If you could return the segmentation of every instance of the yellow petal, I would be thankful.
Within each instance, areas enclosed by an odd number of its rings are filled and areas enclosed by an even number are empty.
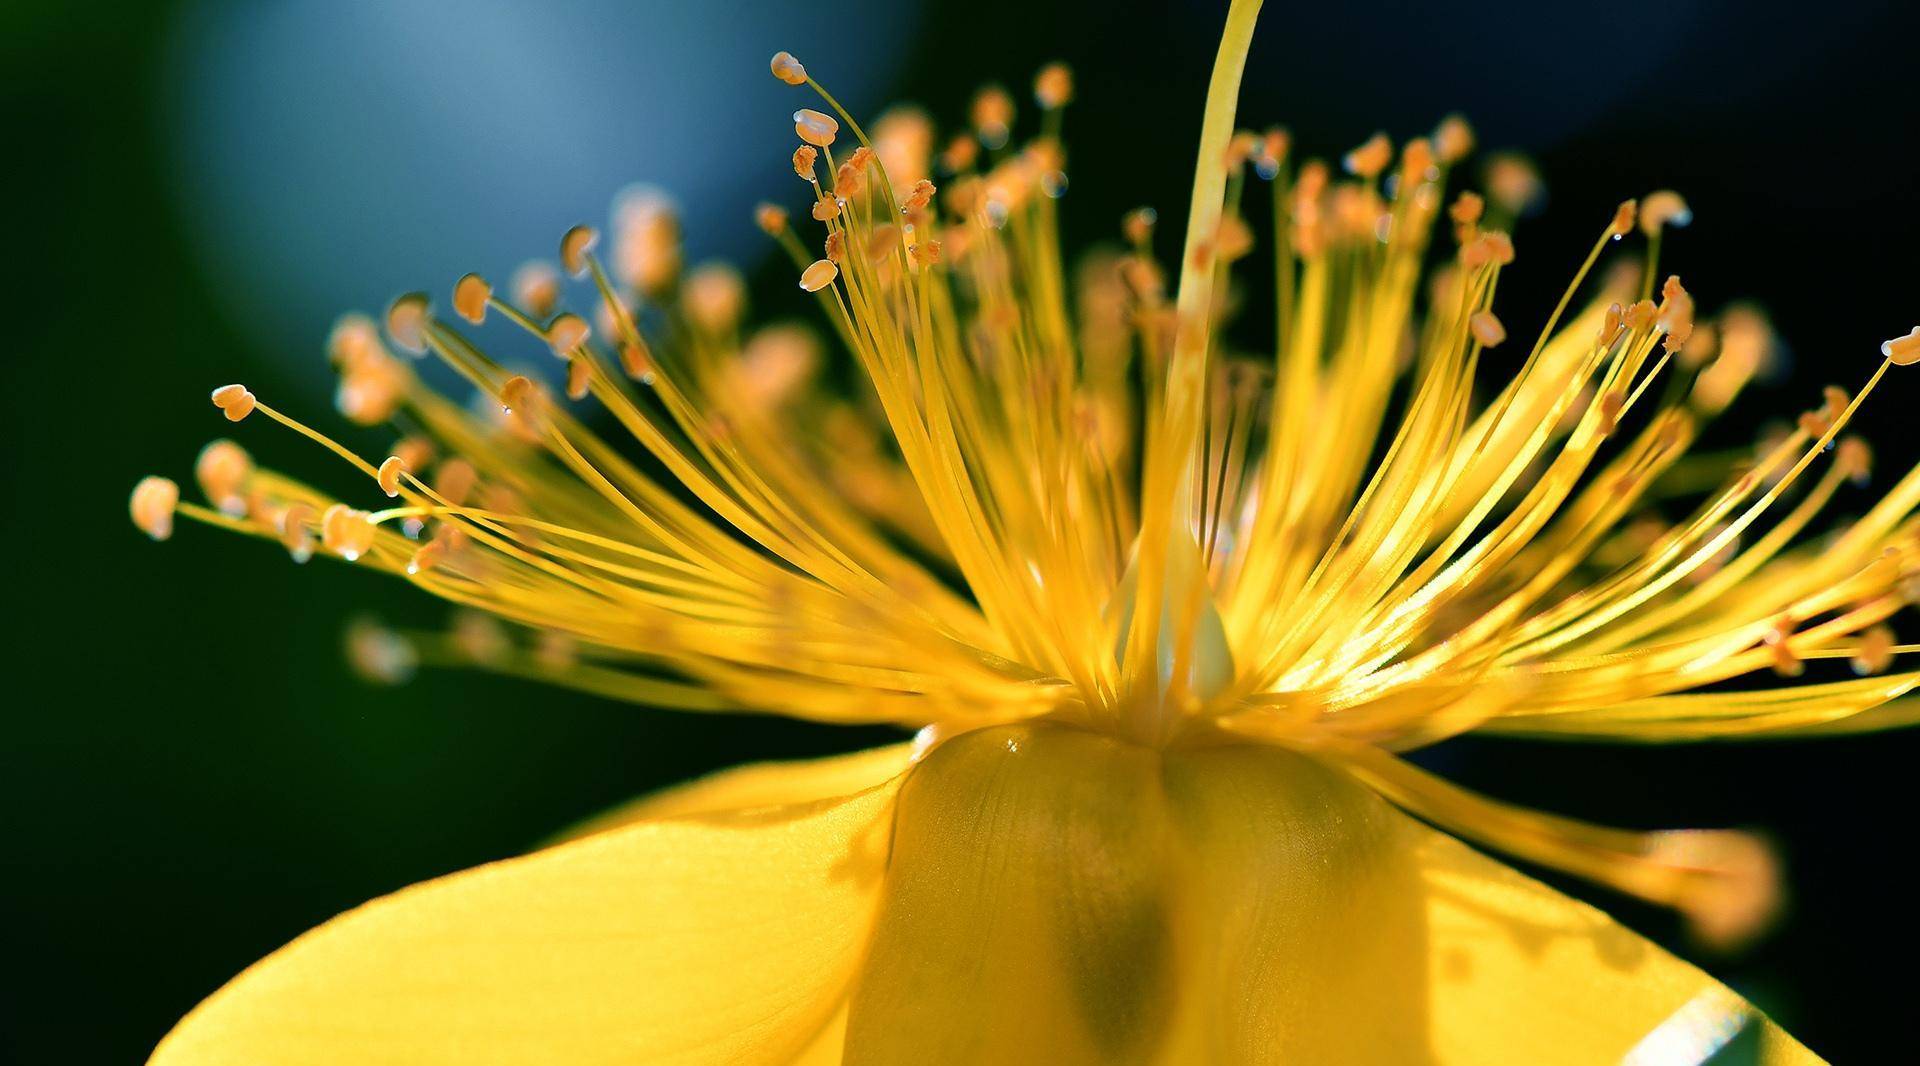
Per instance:
[[[1157,752],[1055,727],[1028,725],[979,730],[938,747],[910,776],[897,805],[895,847],[870,955],[852,998],[845,1061],[851,1066],[988,1062],[1223,1064],[1330,1062],[1359,1066],[1604,1063],[1705,1061],[1716,1041],[1746,1040],[1767,1064],[1819,1061],[1714,980],[1589,908],[1413,820],[1343,773],[1298,754],[1248,745]]]
[[[1016,726],[978,730],[945,742],[916,767],[901,792],[886,890],[870,954],[850,1007],[847,1065],[977,1063],[1117,1064],[1151,1062],[1176,994],[1168,887],[1162,866],[1168,831],[1156,753],[1076,730]]]
[[[1183,915],[1188,961],[1182,984],[1189,989],[1170,1062],[1399,1064],[1425,1062],[1427,1041],[1426,926],[1408,820],[1350,779],[1292,752],[1243,745],[1172,752],[1166,759],[1165,783],[1179,831],[1188,886]]]
[[[830,1024],[842,1002],[867,938],[881,877],[897,782],[843,800],[772,809],[719,821],[648,822],[410,888],[346,914],[295,941],[240,976],[193,1012],[155,1051],[155,1066],[306,1066],[657,1063],[789,1063]]]
[[[640,797],[577,824],[557,834],[550,843],[560,843],[641,821],[706,816],[722,812],[746,811],[773,806],[786,806],[846,796],[874,787],[904,772],[911,762],[913,745],[902,743],[844,755],[808,760],[758,763],[731,768]]]
[[[1727,988],[1591,907],[1563,895],[1443,834],[1415,825],[1417,851],[1424,876],[1429,928],[1434,1050],[1439,1062],[1619,1063],[1704,1063],[1722,1045],[1748,1048],[1754,1054],[1741,1060],[1772,1066],[1798,1066],[1822,1061]]]

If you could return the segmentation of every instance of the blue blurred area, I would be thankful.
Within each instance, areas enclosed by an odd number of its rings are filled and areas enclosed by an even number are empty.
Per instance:
[[[377,310],[398,292],[421,288],[440,294],[470,269],[501,280],[527,257],[552,256],[560,234],[572,223],[605,219],[614,192],[639,179],[660,185],[681,201],[690,259],[755,257],[767,248],[750,215],[756,199],[795,192],[781,145],[791,138],[791,112],[813,98],[770,77],[767,59],[778,49],[792,50],[858,115],[881,103],[918,18],[916,3],[853,0],[832,10],[770,0],[718,3],[582,1],[536,5],[480,2],[451,15],[439,5],[378,0],[293,0],[268,5],[202,0],[183,9],[170,44],[166,107],[181,209],[208,273],[238,321],[277,362],[271,371],[324,385],[328,369],[318,354],[330,320],[346,308]]]

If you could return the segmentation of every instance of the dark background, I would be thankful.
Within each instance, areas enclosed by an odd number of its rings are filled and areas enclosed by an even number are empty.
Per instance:
[[[737,761],[853,749],[887,735],[758,719],[670,715],[478,676],[430,674],[398,690],[361,686],[341,664],[338,631],[356,608],[427,622],[441,613],[405,588],[333,565],[290,566],[279,549],[187,527],[167,546],[149,545],[126,524],[126,490],[153,469],[187,480],[194,452],[221,428],[204,395],[225,380],[326,403],[278,349],[318,354],[320,335],[268,338],[242,328],[184,217],[166,101],[174,4],[92,5],[80,16],[30,4],[0,13],[0,99],[8,151],[5,443],[6,698],[0,755],[0,1059],[23,1062],[136,1062],[180,1014],[252,960],[344,908],[411,882],[514,853],[556,827],[655,786]],[[1726,439],[1748,436],[1764,415],[1800,410],[1827,381],[1857,387],[1877,360],[1876,344],[1920,321],[1920,110],[1912,49],[1916,21],[1889,4],[1622,3],[1596,9],[1499,2],[1460,12],[1392,5],[1295,7],[1270,0],[1247,78],[1242,123],[1288,122],[1307,151],[1332,155],[1380,128],[1403,140],[1454,108],[1471,115],[1486,145],[1527,147],[1552,189],[1548,213],[1520,226],[1521,261],[1501,292],[1509,328],[1536,322],[1617,200],[1663,186],[1685,191],[1698,220],[1669,243],[1669,259],[1709,310],[1739,296],[1764,303],[1795,352],[1790,376],[1741,400]],[[1642,749],[1463,742],[1434,756],[1451,775],[1502,796],[1621,825],[1766,827],[1790,861],[1794,909],[1781,930],[1739,958],[1701,960],[1834,1062],[1887,1062],[1911,1051],[1913,787],[1920,734],[1773,746]],[[883,44],[897,61],[892,92],[954,120],[977,83],[997,78],[1020,91],[1043,60],[1065,57],[1077,70],[1066,222],[1071,244],[1109,237],[1122,210],[1148,202],[1179,218],[1221,3],[961,2],[928,2],[910,39]],[[1897,373],[1860,423],[1882,456],[1878,488],[1920,456],[1911,427],[1917,382]],[[262,431],[243,438],[262,460],[312,475],[328,469],[310,449]],[[1632,925],[1686,952],[1670,916],[1575,887]],[[786,141],[741,139],[718,150],[783,157]],[[832,84],[830,48],[801,57]],[[785,289],[781,269],[762,266],[757,281]],[[637,40],[635,62],[670,42]]]

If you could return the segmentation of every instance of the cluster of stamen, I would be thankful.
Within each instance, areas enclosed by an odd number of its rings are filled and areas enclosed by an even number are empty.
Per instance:
[[[754,214],[869,385],[852,401],[817,381],[821,345],[793,324],[745,332],[747,290],[731,267],[682,265],[678,213],[657,189],[623,193],[608,233],[578,225],[499,289],[475,273],[457,279],[447,320],[421,292],[396,298],[380,322],[348,315],[328,339],[342,416],[405,430],[377,465],[231,384],[211,400],[234,423],[258,411],[341,457],[388,501],[368,511],[255,464],[236,443],[215,441],[194,466],[210,508],[182,502],[172,481],[143,479],[129,503],[137,527],[164,540],[177,514],[392,574],[533,633],[526,641],[471,613],[440,635],[356,628],[352,654],[369,676],[395,680],[420,664],[467,664],[671,707],[747,706],[818,718],[963,728],[1047,714],[1156,745],[1223,733],[1310,749],[1342,762],[1393,800],[1462,832],[1713,919],[1752,902],[1757,859],[1720,837],[1658,838],[1548,824],[1437,782],[1388,754],[1472,729],[1532,734],[1675,738],[1748,732],[1861,713],[1905,691],[1889,619],[1920,582],[1917,475],[1816,552],[1794,544],[1844,484],[1869,477],[1866,444],[1838,437],[1888,366],[1920,362],[1920,328],[1882,345],[1883,364],[1856,394],[1837,389],[1749,457],[1687,456],[1703,425],[1765,368],[1771,331],[1750,308],[1704,318],[1677,275],[1655,286],[1662,234],[1691,218],[1684,199],[1665,190],[1619,204],[1544,323],[1494,311],[1499,278],[1517,259],[1512,226],[1542,200],[1540,175],[1518,155],[1492,156],[1480,192],[1443,193],[1474,141],[1458,117],[1399,148],[1375,134],[1339,161],[1297,160],[1286,130],[1233,131],[1229,119],[1203,146],[1195,182],[1205,187],[1178,258],[1162,259],[1151,207],[1124,216],[1118,247],[1096,251],[1071,278],[1059,251],[1056,202],[1068,188],[1060,130],[1074,81],[1057,63],[1034,79],[1040,131],[1020,146],[1012,94],[988,87],[944,143],[923,113],[897,108],[865,130],[784,51],[770,72],[820,99],[794,112],[793,170],[810,197],[805,216],[765,203]],[[1227,340],[1232,272],[1265,248],[1276,280],[1268,359],[1238,358]],[[1769,670],[1789,677],[1841,657],[1861,676],[1791,696],[1724,693],[1710,715],[1687,690]],[[564,364],[561,401],[538,372],[495,360],[479,331],[510,328]],[[442,358],[483,398],[471,409],[431,389],[396,352]],[[1639,229],[1647,252],[1600,275],[1577,307],[1603,252]],[[638,462],[576,414],[586,400],[646,457]],[[1454,242],[1443,266],[1425,273],[1434,229]],[[1484,402],[1475,383],[1498,349],[1498,377]],[[592,295],[570,305],[569,277]]]

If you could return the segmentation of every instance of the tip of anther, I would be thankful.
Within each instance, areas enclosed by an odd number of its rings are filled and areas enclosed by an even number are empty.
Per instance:
[[[551,350],[557,357],[568,358],[585,343],[592,331],[587,322],[579,316],[571,313],[562,313],[554,318],[545,329]]]
[[[566,231],[561,240],[559,252],[563,269],[570,275],[577,278],[584,276],[588,269],[586,256],[597,243],[599,235],[595,228],[584,224],[574,226]]]
[[[397,297],[389,306],[386,316],[386,332],[395,345],[415,356],[426,353],[425,328],[430,306],[429,299],[425,293],[413,292]]]
[[[1895,365],[1906,366],[1920,361],[1920,326],[1916,326],[1905,335],[1887,340],[1880,347],[1881,354]]]
[[[1692,221],[1693,215],[1686,201],[1678,193],[1671,190],[1660,190],[1648,194],[1641,205],[1639,223],[1643,232],[1650,236],[1657,234],[1663,227],[1684,227]]]
[[[807,75],[803,64],[789,52],[782,50],[773,56],[770,63],[771,72],[777,79],[790,85],[802,85],[806,83]]]
[[[469,273],[460,278],[454,288],[453,301],[456,312],[463,318],[476,325],[483,323],[492,293],[491,285],[477,274]]]
[[[800,109],[793,113],[796,134],[807,143],[822,148],[831,146],[835,139],[838,129],[838,122],[828,115],[813,109]]]
[[[211,396],[212,403],[223,412],[228,420],[234,422],[242,421],[253,411],[257,403],[256,397],[243,385],[235,383],[223,386],[212,391]]]
[[[803,271],[799,283],[800,287],[809,292],[817,292],[832,284],[838,273],[838,267],[829,260],[824,259],[816,261]]]
[[[130,495],[129,508],[133,523],[155,541],[167,540],[172,534],[175,510],[179,499],[179,486],[171,479],[149,475],[138,482]]]

